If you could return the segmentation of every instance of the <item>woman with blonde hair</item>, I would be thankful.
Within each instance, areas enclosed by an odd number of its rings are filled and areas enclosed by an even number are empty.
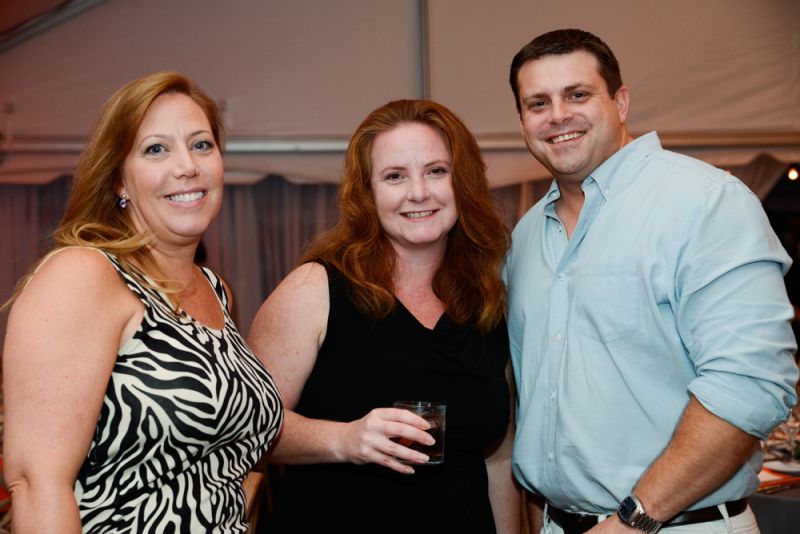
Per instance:
[[[12,493],[14,531],[27,532],[245,532],[243,480],[254,463],[267,449],[282,422],[282,405],[271,378],[240,337],[229,313],[229,291],[218,275],[192,262],[202,235],[219,212],[223,193],[222,128],[216,105],[194,82],[177,73],[161,72],[134,80],[116,92],[106,103],[79,163],[65,215],[54,236],[55,248],[18,287],[10,313],[3,360],[6,423],[4,441],[5,478]]]
[[[270,532],[518,532],[519,496],[511,475],[510,454],[513,435],[508,374],[508,342],[504,318],[505,290],[499,273],[510,238],[492,200],[477,142],[459,119],[445,107],[423,99],[391,102],[370,113],[350,139],[340,193],[340,222],[311,245],[302,262],[268,298],[256,316],[247,340],[273,374],[289,411],[271,459],[288,464],[276,490]],[[431,445],[427,422],[410,412],[390,407],[396,400],[441,400],[447,405],[444,465],[424,465],[429,457],[401,443]]]

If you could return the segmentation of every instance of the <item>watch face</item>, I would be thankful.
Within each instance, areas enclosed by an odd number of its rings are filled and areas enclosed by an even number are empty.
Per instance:
[[[637,508],[635,501],[630,497],[626,497],[621,503],[619,507],[618,512],[619,516],[625,521],[629,520]]]

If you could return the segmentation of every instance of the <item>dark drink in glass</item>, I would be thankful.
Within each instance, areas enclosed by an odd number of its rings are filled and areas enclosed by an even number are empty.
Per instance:
[[[392,405],[396,408],[400,408],[408,410],[422,417],[430,424],[430,428],[426,431],[436,440],[434,444],[430,446],[424,445],[418,442],[398,437],[397,442],[402,445],[423,453],[429,457],[429,461],[424,465],[435,465],[444,463],[444,449],[446,422],[446,405],[440,402],[432,401],[397,401]]]

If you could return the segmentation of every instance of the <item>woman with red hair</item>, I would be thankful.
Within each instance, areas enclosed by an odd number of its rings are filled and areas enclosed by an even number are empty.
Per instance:
[[[285,425],[270,459],[288,464],[275,492],[275,516],[267,525],[276,532],[518,532],[519,499],[509,466],[513,431],[508,374],[508,344],[505,320],[505,289],[499,273],[510,238],[493,202],[478,145],[463,123],[445,107],[423,99],[390,102],[369,114],[350,139],[340,193],[340,222],[311,245],[302,262],[268,298],[254,320],[248,341],[275,378],[287,408]],[[444,464],[426,466],[427,456],[398,442],[432,444],[426,421],[410,412],[391,407],[394,400],[441,400],[448,406]]]

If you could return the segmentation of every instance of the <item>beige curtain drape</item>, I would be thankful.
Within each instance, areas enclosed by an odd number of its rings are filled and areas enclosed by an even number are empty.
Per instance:
[[[253,317],[263,301],[298,261],[304,248],[312,237],[335,222],[338,186],[334,184],[294,184],[277,175],[267,175],[264,179],[249,185],[226,185],[221,213],[204,236],[205,263],[225,278],[234,293],[234,317],[242,333],[246,335]],[[10,296],[17,281],[50,246],[49,236],[62,216],[71,181],[69,177],[62,177],[46,185],[0,185],[0,298],[3,302]],[[535,180],[494,189],[493,193],[501,207],[507,225],[512,228],[520,218],[549,188],[550,180]],[[761,155],[746,165],[727,169],[751,187],[763,201],[783,175],[786,165],[767,155]],[[4,339],[8,309],[0,313],[0,339]]]

